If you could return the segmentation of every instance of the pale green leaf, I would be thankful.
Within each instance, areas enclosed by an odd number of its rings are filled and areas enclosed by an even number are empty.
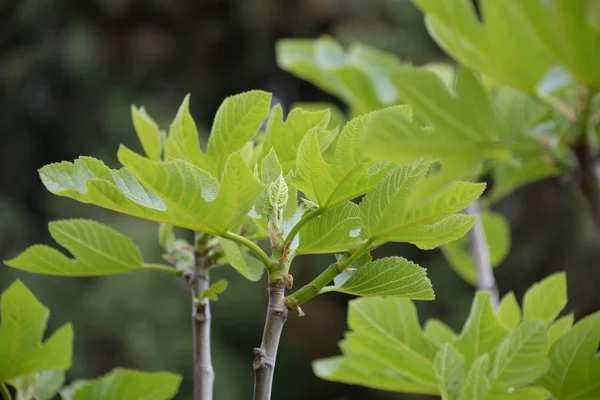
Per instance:
[[[414,0],[415,4],[425,12],[427,25],[429,32],[440,46],[454,58],[467,67],[479,71],[498,83],[519,88],[525,91],[534,92],[539,82],[556,59],[536,34],[523,11],[524,4],[530,2],[510,2],[490,0],[479,1],[483,22],[480,21],[473,4],[470,0],[450,0],[441,2],[437,0]],[[538,18],[544,18],[542,13]]]
[[[491,384],[488,378],[489,360],[488,354],[484,354],[477,357],[469,369],[461,390],[460,400],[481,400],[485,399],[491,388]]]
[[[55,397],[64,383],[65,379],[65,372],[62,370],[51,370],[32,374],[14,379],[9,383],[17,389],[17,400],[22,399],[51,400]]]
[[[119,159],[127,169],[148,187],[161,196],[168,207],[166,214],[173,220],[175,225],[212,234],[223,234],[247,214],[254,202],[263,190],[263,185],[256,179],[239,152],[231,154],[226,165],[220,186],[211,175],[183,160],[173,160],[165,162],[154,162],[138,155],[125,147],[121,146],[118,153]]]
[[[397,167],[373,190],[364,197],[360,205],[361,217],[365,237],[381,240],[413,243],[423,249],[429,249],[459,238],[468,232],[474,221],[474,216],[456,214],[479,197],[485,188],[485,184],[477,184],[465,182],[453,182],[428,199],[415,200],[415,192],[419,185],[423,183],[430,166],[429,162],[420,160],[413,163]]]
[[[434,294],[431,283],[427,277],[426,270],[418,265],[400,257],[388,257],[369,262],[359,267],[347,278],[343,284],[334,286],[327,287],[327,291],[336,291],[361,296],[388,296],[401,297],[422,300],[434,300]]]
[[[144,107],[138,108],[132,105],[131,110],[132,118],[135,130],[145,152],[148,157],[149,158],[155,161],[159,161],[162,155],[162,147],[164,134],[160,130],[155,121],[149,116]]]
[[[567,303],[567,293],[566,274],[563,272],[553,274],[529,288],[525,294],[523,301],[523,321],[527,321],[537,319],[544,321],[548,324],[552,323],[566,305]]]
[[[49,223],[49,230],[52,237],[72,254],[75,259],[71,259],[53,248],[43,245],[35,245],[30,247],[16,257],[4,262],[9,266],[30,272],[53,275],[66,276],[94,276],[125,273],[140,270],[145,268],[142,256],[139,250],[129,238],[101,223],[91,220],[77,219],[55,221]]]
[[[450,344],[446,343],[441,348],[436,355],[434,362],[434,370],[440,386],[442,399],[447,400],[457,400],[460,394],[465,371],[464,370],[464,357],[453,348]]]
[[[517,389],[511,388],[504,391],[497,391],[490,393],[486,400],[547,400],[551,399],[551,394],[546,390],[540,387],[534,386],[528,386]]]
[[[555,399],[562,400],[573,400],[596,399],[600,398],[600,359],[596,356],[600,342],[600,312],[596,312],[578,321],[570,331],[554,342],[549,352],[550,368],[538,383],[550,391]]]
[[[504,340],[495,353],[491,374],[493,382],[508,386],[524,385],[534,381],[543,375],[548,369],[548,363],[547,356],[549,348],[546,330],[546,325],[541,321],[527,321],[509,334]]]
[[[208,164],[205,159],[200,145],[197,127],[189,109],[190,96],[188,93],[182,102],[173,121],[170,126],[168,136],[165,141],[164,156],[164,160],[175,159],[181,159],[201,168],[207,168]]]
[[[241,247],[236,243],[226,239],[220,238],[219,241],[221,248],[225,254],[228,263],[243,276],[251,281],[258,281],[262,277],[265,267],[259,260],[249,255],[246,249]]]
[[[358,117],[348,122],[341,132],[336,144],[335,151],[331,162],[327,162],[321,154],[324,150],[319,141],[320,130],[312,128],[306,135],[299,146],[297,158],[297,166],[292,183],[310,199],[324,209],[329,209],[361,195],[367,192],[377,185],[390,169],[384,165],[379,165],[363,155],[362,142],[366,124],[377,112]]]
[[[465,356],[466,364],[468,369],[478,357],[484,354],[492,352],[502,341],[507,335],[509,331],[498,321],[491,304],[490,293],[486,291],[480,291],[476,293],[470,312],[470,313],[457,342],[454,344],[458,351]]]
[[[550,345],[554,344],[554,342],[565,335],[572,327],[574,319],[573,313],[564,316],[556,320],[548,329],[548,340]]]
[[[301,109],[305,111],[313,112],[317,112],[325,110],[329,110],[330,116],[329,121],[326,128],[330,130],[334,130],[338,128],[342,128],[347,122],[347,118],[343,111],[339,107],[333,103],[325,102],[298,102],[292,104],[291,107],[292,111],[296,109]]]
[[[298,148],[307,132],[314,128],[319,132],[319,139],[321,147],[325,147],[331,141],[330,132],[325,130],[327,128],[330,116],[328,110],[312,111],[308,111],[301,108],[296,108],[292,110],[284,121],[282,107],[278,105],[273,108],[269,118],[262,150],[262,162],[264,163],[267,156],[272,152],[276,155],[281,166],[281,172],[286,175],[296,167],[296,163]]]
[[[447,343],[452,344],[457,340],[458,336],[453,330],[440,320],[434,319],[428,319],[425,324],[424,329],[424,333],[427,338],[434,343],[440,346]]]
[[[73,332],[71,324],[65,324],[51,335],[46,341],[41,343],[49,316],[49,310],[41,304],[22,282],[16,281],[7,288],[0,298],[0,309],[2,318],[0,328],[0,382],[5,382],[18,377],[42,371],[58,369],[62,370],[70,368],[72,360],[72,352]]]
[[[167,400],[174,398],[179,388],[181,381],[181,377],[175,374],[164,372],[143,372],[118,368],[100,378],[84,381],[76,381],[75,384],[61,391],[61,397],[65,400]]]
[[[503,297],[500,303],[497,311],[497,315],[499,320],[506,328],[511,329],[516,329],[519,324],[521,320],[521,310],[513,292],[511,291]]]
[[[498,213],[486,211],[480,214],[484,229],[489,252],[491,265],[495,267],[499,266],[504,260],[508,254],[510,249],[510,227],[508,222],[504,216]],[[474,284],[477,282],[477,273],[472,253],[469,248],[469,240],[466,236],[443,246],[442,250],[446,259],[455,272],[463,279],[469,283]]]
[[[207,289],[203,290],[200,296],[200,300],[206,298],[213,301],[218,301],[218,295],[224,292],[228,285],[228,281],[222,279],[218,281],[211,284]]]
[[[346,202],[332,209],[326,211],[320,215],[308,221],[299,231],[299,243],[296,254],[310,254],[342,252],[346,251],[353,245],[357,243],[361,240],[360,232],[361,224],[358,205],[351,202]]]

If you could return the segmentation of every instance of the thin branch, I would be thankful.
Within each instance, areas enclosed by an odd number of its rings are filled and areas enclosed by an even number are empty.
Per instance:
[[[246,247],[256,254],[266,267],[269,268],[275,263],[277,263],[277,261],[272,260],[257,244],[245,237],[228,231],[222,235],[223,238],[231,240]]]
[[[253,364],[255,377],[254,400],[270,400],[277,352],[282,331],[288,315],[288,310],[285,304],[284,292],[286,286],[283,281],[270,282],[268,290],[269,295],[268,308],[261,346],[254,349],[255,358]]]
[[[578,160],[580,176],[579,186],[589,205],[592,218],[596,226],[600,229],[600,156],[595,139],[591,133],[593,126],[590,126],[590,106],[592,95],[588,89],[581,87],[579,94],[579,108],[576,121],[573,126],[578,139],[574,145],[573,150]]]
[[[4,383],[0,382],[0,395],[1,395],[3,400],[12,400],[12,397],[9,391],[7,386]]]
[[[350,254],[349,253],[342,259],[337,262],[330,265],[319,275],[309,283],[298,290],[286,298],[286,305],[288,309],[295,309],[321,292],[325,286],[352,264],[354,261],[371,248],[372,244],[372,240],[368,240]]]
[[[182,276],[182,272],[178,270],[175,268],[161,264],[153,264],[149,263],[151,264],[145,264],[143,265],[145,269],[148,269],[170,274],[178,276]]]
[[[193,350],[194,366],[194,400],[213,400],[214,372],[211,357],[211,344],[210,339],[211,325],[210,301],[206,298],[202,299],[201,303],[197,304],[196,299],[200,298],[204,290],[210,287],[209,276],[210,261],[205,254],[201,253],[196,248],[194,270],[189,282],[191,291],[192,303]],[[196,234],[196,242],[199,235]]]
[[[496,310],[499,303],[499,294],[490,259],[489,250],[481,217],[481,212],[479,202],[475,201],[471,205],[467,207],[467,213],[477,216],[473,227],[469,233],[470,246],[476,268],[477,278],[476,289],[482,291],[489,291],[491,294],[492,307]]]

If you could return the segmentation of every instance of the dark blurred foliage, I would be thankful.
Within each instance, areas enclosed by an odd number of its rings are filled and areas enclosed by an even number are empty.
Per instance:
[[[87,155],[99,157],[115,168],[118,143],[140,150],[130,120],[130,104],[143,105],[166,128],[186,92],[192,94],[192,111],[201,130],[208,131],[217,107],[225,96],[249,89],[271,90],[287,106],[296,101],[333,100],[317,89],[277,69],[274,57],[274,41],[281,37],[315,37],[326,32],[346,43],[358,40],[390,50],[415,63],[445,59],[442,53],[428,37],[419,12],[406,0],[248,0],[244,1],[206,0],[0,0],[0,258],[9,258],[33,242],[52,243],[47,232],[48,220],[82,216],[101,220],[130,236],[139,244],[148,260],[160,259],[155,225],[50,195],[40,183],[36,169],[45,164]],[[98,376],[117,366],[178,372],[185,377],[178,399],[191,399],[191,335],[189,298],[182,284],[167,276],[145,273],[104,278],[76,279],[35,276],[0,267],[0,291],[16,278],[22,279],[52,311],[49,329],[71,320],[76,331],[75,360],[68,379]],[[514,290],[519,299],[530,284],[557,270],[568,269],[570,307],[579,317],[600,308],[599,236],[586,212],[586,206],[567,178],[534,184],[505,200],[498,208],[512,221],[513,252],[497,272],[501,292]],[[338,353],[336,345],[344,333],[348,297],[332,294],[316,298],[305,306],[306,317],[291,315],[285,329],[277,367],[274,399],[416,399],[421,397],[386,393],[320,381],[311,373],[311,360]],[[252,348],[260,344],[266,301],[264,283],[250,284],[225,267],[212,275],[232,280],[227,291],[214,306],[214,361],[217,372],[216,400],[249,399],[252,385]],[[400,254],[427,267],[437,293],[437,301],[418,304],[422,318],[437,317],[459,330],[467,313],[473,289],[454,275],[437,251],[422,253],[411,246],[389,245],[378,250],[376,256]],[[301,258],[293,271],[297,285],[302,285],[327,265],[327,257]]]

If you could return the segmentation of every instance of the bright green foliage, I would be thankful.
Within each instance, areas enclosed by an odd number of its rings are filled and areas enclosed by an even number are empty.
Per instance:
[[[488,247],[491,265],[495,267],[499,266],[504,260],[508,254],[510,249],[510,227],[507,220],[500,213],[490,212],[483,212],[478,215],[481,217]],[[449,264],[460,277],[471,284],[475,284],[477,280],[477,274],[474,261],[473,256],[469,250],[469,242],[468,237],[464,236],[459,239],[443,246],[442,249]]]
[[[296,254],[307,254],[328,253],[343,252],[362,240],[360,235],[361,223],[359,212],[359,206],[351,202],[346,202],[332,209],[328,210],[311,220],[302,227],[299,233],[299,244],[296,250]]]
[[[343,100],[347,105],[351,106],[351,115],[356,116],[394,103],[398,97],[396,92],[389,80],[389,74],[399,68],[400,64],[394,55],[360,44],[352,44],[347,53],[332,37],[324,36],[316,40],[296,39],[286,39],[278,42],[276,50],[278,63],[281,68],[294,74],[320,87]]]
[[[426,199],[415,199],[414,194],[419,185],[424,183],[431,164],[423,159],[413,163],[400,166],[395,169],[373,190],[366,195],[360,205],[360,214],[363,225],[363,237],[386,241],[409,242],[423,249],[431,249],[461,237],[472,227],[475,217],[457,213],[479,197],[483,191],[485,184],[476,184],[465,182],[453,182],[437,194]]]
[[[336,291],[361,296],[388,296],[403,297],[418,300],[432,300],[434,295],[431,283],[427,278],[425,269],[401,257],[388,257],[364,263],[351,272],[343,282],[336,282],[336,286],[327,286],[324,291]]]
[[[316,361],[313,370],[321,378],[333,381],[361,385],[384,390],[441,395],[443,399],[476,400],[519,400],[532,399],[547,400],[550,395],[547,390],[558,399],[594,399],[598,397],[600,370],[600,362],[595,356],[600,339],[600,314],[596,313],[582,320],[571,329],[571,318],[560,319],[550,329],[546,320],[531,317],[521,321],[521,310],[512,293],[502,300],[498,314],[493,312],[489,292],[477,292],[470,313],[461,333],[457,335],[441,321],[429,320],[422,330],[410,300],[395,298],[364,298],[350,302],[348,323],[351,330],[340,344],[343,355]],[[564,281],[564,274],[560,273],[551,276],[533,287],[526,298]],[[549,313],[542,313],[540,318],[546,318]],[[525,304],[532,300],[523,299]]]
[[[566,305],[567,303],[567,286],[565,273],[557,273],[532,286],[525,294],[523,302],[523,320],[526,321],[539,319],[543,321],[547,324],[551,324]]]
[[[51,371],[46,371],[17,378],[11,381],[10,384],[17,389],[17,399],[52,400],[56,395],[64,383],[65,379],[65,372],[61,370],[53,370]]]
[[[75,259],[71,259],[55,249],[45,245],[33,245],[16,257],[4,262],[9,266],[31,272],[44,274],[64,276],[95,276],[130,272],[146,268],[140,251],[130,239],[109,227],[96,221],[81,219],[53,221],[49,225],[50,233],[54,239],[72,253]]]
[[[166,400],[173,398],[177,392],[181,381],[181,377],[174,374],[163,372],[142,372],[118,368],[103,377],[93,380],[89,380],[75,381],[71,386],[66,388],[61,391],[61,396],[63,400]]]
[[[600,343],[600,312],[596,312],[577,322],[571,330],[553,344],[549,352],[550,368],[547,374],[540,379],[539,384],[549,390],[557,400],[595,399],[600,398],[600,360],[597,356],[598,347]]]
[[[326,102],[298,102],[291,105],[292,112],[296,109],[301,109],[305,111],[313,111],[311,112],[319,111],[328,110],[330,114],[329,121],[327,127],[328,129],[333,130],[343,127],[347,121],[347,117],[340,108],[336,105],[332,103]]]
[[[135,130],[147,156],[154,161],[160,161],[162,154],[162,146],[164,139],[164,133],[159,128],[155,121],[148,115],[144,107],[137,108],[132,105],[131,110],[132,118]]]
[[[329,209],[361,195],[367,192],[377,185],[390,169],[384,165],[379,165],[372,160],[364,156],[362,143],[366,125],[377,113],[374,113],[355,118],[346,124],[337,140],[333,159],[329,162],[321,154],[325,149],[318,138],[323,134],[319,129],[310,129],[299,146],[297,160],[297,168],[294,172],[293,184],[322,209]]]
[[[70,324],[65,324],[51,335],[46,341],[42,343],[44,332],[49,316],[49,312],[20,281],[16,281],[3,293],[0,299],[0,309],[2,318],[0,328],[0,382],[4,382],[38,372],[49,370],[61,370],[68,369],[71,365],[73,331]]]
[[[426,22],[430,33],[440,46],[463,65],[483,73],[497,83],[515,87],[527,92],[534,92],[542,79],[556,60],[528,22],[522,5],[529,2],[508,2],[489,0],[480,1],[483,24],[479,21],[472,2],[468,0],[451,0],[442,2],[435,0],[414,0],[412,1],[426,13]],[[547,13],[538,15],[545,18]]]
[[[209,300],[218,301],[218,295],[224,292],[228,286],[228,282],[225,280],[219,280],[219,281],[212,283],[209,288],[206,289],[201,293],[199,301],[200,300],[207,297]]]
[[[253,257],[248,252],[248,250],[229,240],[220,238],[219,241],[221,248],[226,257],[226,261],[244,277],[252,281],[258,281],[262,277],[264,270],[264,266],[260,261]]]

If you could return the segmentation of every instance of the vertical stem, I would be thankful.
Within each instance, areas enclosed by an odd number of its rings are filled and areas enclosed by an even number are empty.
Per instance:
[[[496,310],[499,303],[499,294],[490,259],[489,250],[481,217],[481,212],[479,202],[475,200],[467,209],[468,213],[476,216],[476,220],[473,227],[469,233],[469,237],[471,246],[471,250],[475,263],[477,275],[476,289],[482,291],[489,291],[491,294],[492,307]]]
[[[12,397],[9,391],[7,386],[4,383],[0,382],[0,395],[1,395],[3,400],[12,400]]]
[[[269,284],[268,293],[268,308],[261,346],[254,349],[255,358],[253,364],[255,376],[255,381],[254,400],[270,400],[272,387],[276,356],[282,331],[288,315],[288,310],[285,304],[284,292],[286,287],[283,281],[277,280]]]
[[[205,255],[197,252],[195,254],[195,266],[193,275],[190,280],[190,285],[192,301],[193,350],[194,364],[194,400],[213,400],[213,395],[214,373],[211,358],[210,332],[211,324],[211,316],[209,299],[205,298],[198,305],[196,299],[200,297],[203,291],[209,287],[209,269],[210,265],[209,261]]]
[[[578,139],[574,145],[573,150],[578,160],[579,165],[580,177],[579,186],[589,205],[592,218],[597,227],[600,229],[600,175],[599,154],[595,138],[591,137],[590,132],[591,128],[589,125],[591,94],[587,88],[581,87],[579,94],[579,106],[576,121],[573,127]]]

